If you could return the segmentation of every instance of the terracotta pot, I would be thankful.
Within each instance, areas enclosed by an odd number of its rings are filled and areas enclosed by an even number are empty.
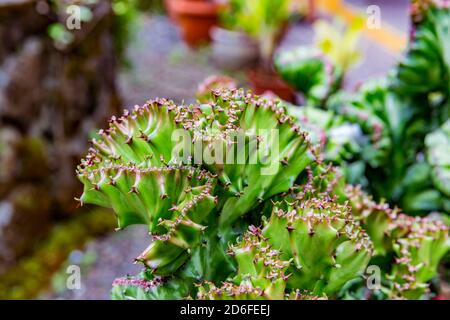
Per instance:
[[[279,97],[284,100],[295,104],[296,99],[296,95],[295,91],[282,80],[277,73],[273,72],[269,72],[258,69],[256,70],[248,70],[247,75],[248,79],[252,87],[254,94],[261,95],[265,93],[271,92]]]
[[[210,42],[210,30],[217,25],[219,12],[221,6],[213,1],[201,0],[165,0],[169,16],[179,26],[183,40],[191,47],[195,47]]]
[[[176,19],[176,15],[174,13],[173,5],[173,1],[169,0],[164,0],[164,3],[165,9],[169,18],[175,23],[177,22]]]
[[[257,41],[251,38],[244,33],[240,32],[228,30],[216,27],[211,30],[211,37],[213,41],[212,46],[212,58],[215,64],[222,69],[235,70],[246,68],[252,66],[254,66],[258,59],[259,55],[259,49]]]

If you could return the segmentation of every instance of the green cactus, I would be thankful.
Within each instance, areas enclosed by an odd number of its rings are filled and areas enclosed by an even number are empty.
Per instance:
[[[238,272],[236,276],[218,287],[209,282],[204,282],[197,295],[199,299],[217,300],[238,299],[265,300],[281,300],[285,299],[300,300],[318,299],[326,296],[319,296],[305,290],[301,291],[298,289],[285,291],[290,275],[289,273],[291,261],[282,259],[282,250],[277,250],[270,244],[270,240],[264,237],[261,229],[250,225],[249,230],[244,234],[242,239],[236,244],[231,247],[230,253],[236,260],[238,264]]]
[[[133,224],[144,224],[148,226],[153,242],[136,260],[143,263],[154,276],[170,276],[178,271],[183,277],[191,279],[213,280],[219,273],[208,260],[212,258],[229,266],[223,268],[223,272],[229,272],[234,269],[224,251],[228,243],[236,234],[230,227],[237,228],[240,223],[238,219],[267,199],[292,187],[297,177],[314,158],[314,152],[306,137],[287,115],[281,102],[268,100],[250,95],[241,90],[211,91],[212,99],[205,105],[177,106],[172,102],[162,99],[152,100],[142,107],[136,107],[132,112],[126,111],[120,118],[112,117],[107,130],[100,130],[98,139],[92,139],[93,146],[78,168],[78,177],[84,185],[84,191],[79,200],[81,204],[89,203],[111,208],[117,213],[119,230]],[[182,142],[183,154],[179,154],[180,141],[173,137],[180,130],[189,139]],[[235,150],[236,138],[243,141],[240,150]],[[223,151],[223,158],[217,159],[218,151]],[[275,132],[277,136],[270,136],[270,130]],[[264,169],[272,170],[264,175]]]
[[[348,281],[353,279],[363,272],[371,256],[371,244],[364,231],[356,226],[346,222],[346,211],[338,205],[315,201],[310,204],[301,203],[304,208],[300,212],[300,207],[285,209],[275,208],[269,221],[263,230],[263,234],[275,248],[279,248],[286,259],[293,259],[292,275],[288,282],[288,288],[300,288],[312,291],[314,293],[331,295],[335,293]]]
[[[392,251],[392,241],[387,232],[390,225],[397,217],[398,213],[398,209],[391,209],[387,203],[377,203],[369,196],[362,192],[361,188],[348,185],[345,190],[351,207],[353,216],[356,220],[360,221],[373,242],[375,254],[380,255],[385,255],[388,251]]]
[[[429,291],[429,281],[437,275],[439,263],[444,256],[450,249],[449,228],[439,221],[432,221],[426,218],[412,217],[399,213],[399,209],[390,209],[386,204],[373,202],[372,198],[368,196],[357,187],[347,186],[346,191],[348,193],[354,217],[359,220],[362,226],[368,233],[375,247],[375,254],[392,258],[392,265],[391,270],[385,270],[385,277],[388,281],[383,289],[388,298],[419,299]]]
[[[220,217],[221,228],[228,228],[239,218],[252,209],[258,204],[277,194],[288,190],[294,183],[297,177],[315,158],[315,150],[311,147],[306,134],[296,125],[291,117],[286,114],[284,106],[280,101],[271,100],[246,94],[241,90],[235,91],[213,92],[215,98],[207,104],[201,106],[202,118],[190,122],[184,126],[193,134],[194,140],[201,139],[203,143],[203,150],[223,150],[224,159],[232,159],[222,164],[215,162],[211,164],[203,163],[204,167],[217,176],[219,180],[230,197],[224,201]],[[235,150],[235,144],[240,141],[244,142],[239,150]]]
[[[307,183],[293,188],[290,192],[279,197],[285,200],[271,201],[272,212],[269,219],[263,218],[262,229],[251,226],[238,243],[232,246],[230,252],[238,263],[238,274],[219,288],[209,285],[201,290],[201,297],[224,298],[216,292],[231,294],[239,292],[239,288],[251,288],[253,293],[258,293],[257,297],[261,299],[281,299],[300,288],[316,296],[333,296],[349,281],[361,275],[372,255],[372,245],[368,237],[352,217],[348,207],[337,202],[339,198],[330,195],[338,190],[339,179],[336,180],[335,173],[330,166],[328,169],[320,169],[321,173],[314,174],[311,168],[307,168],[308,174]]]
[[[390,294],[392,298],[420,299],[423,295],[429,291],[429,287],[428,282],[437,275],[437,270],[440,261],[450,249],[449,228],[440,222],[435,222],[431,223],[426,219],[402,215],[392,223],[392,234],[398,233],[402,235],[396,239],[393,245],[393,249],[396,255],[395,262],[390,277],[393,282]]]
[[[117,215],[120,229],[132,224],[147,224],[154,241],[137,259],[161,275],[174,272],[186,260],[189,249],[199,244],[203,230],[207,227],[200,224],[207,221],[207,217],[215,206],[215,199],[212,195],[214,184],[214,179],[209,173],[186,167],[166,167],[143,169],[133,166],[115,165],[79,174],[80,179],[85,185],[85,190],[80,201],[113,208]]]
[[[284,300],[287,276],[286,272],[289,262],[280,259],[280,252],[271,248],[269,244],[262,239],[259,228],[250,227],[249,232],[244,235],[242,240],[231,247],[230,252],[237,262],[238,266],[238,273],[236,277],[229,282],[224,282],[220,288],[215,287],[212,283],[205,283],[198,293],[199,299],[224,299],[227,297],[235,297],[276,300]]]
[[[373,255],[373,241],[376,254],[382,254],[382,249],[398,256],[405,252],[397,247],[407,240],[410,233],[402,232],[402,220],[393,226],[397,218],[394,213],[388,215],[389,224],[378,224],[379,219],[361,211],[365,205],[373,211],[385,211],[384,205],[368,204],[363,195],[349,193],[338,171],[322,161],[306,135],[286,112],[286,107],[282,102],[254,96],[241,90],[211,90],[210,100],[200,105],[178,106],[164,99],[153,100],[118,118],[113,117],[107,130],[101,130],[91,149],[78,168],[78,177],[84,185],[84,191],[79,200],[82,204],[93,204],[112,208],[117,215],[119,229],[132,224],[147,224],[152,240],[150,245],[137,259],[145,269],[139,276],[116,279],[111,296],[116,299],[179,299],[196,297],[203,299],[307,299],[336,298],[351,280],[360,278]],[[426,286],[442,255],[448,248],[440,242],[448,237],[448,230],[443,230],[437,242],[432,242],[440,253],[430,257],[432,263],[424,260],[426,274],[419,281]],[[392,292],[395,284],[403,285],[399,278],[404,270],[399,267],[383,274],[392,278],[386,288]],[[172,138],[180,131],[189,138],[181,144],[185,148],[180,155],[180,140]],[[232,149],[240,137],[243,142],[239,151]],[[430,231],[437,226],[429,221],[422,221]],[[272,137],[265,133],[273,129],[278,134]],[[218,154],[233,161],[221,162]],[[262,155],[263,161],[254,160],[255,155]],[[381,233],[390,235],[383,240]],[[406,298],[415,296],[404,293]]]

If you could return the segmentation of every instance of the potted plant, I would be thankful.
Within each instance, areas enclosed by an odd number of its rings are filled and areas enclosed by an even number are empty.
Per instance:
[[[218,1],[210,0],[164,0],[169,17],[179,26],[183,40],[191,47],[195,47],[207,43],[211,40],[210,35],[210,31],[218,22],[218,16],[221,5]]]
[[[262,94],[267,91],[270,91],[287,101],[295,101],[295,92],[279,78],[274,69],[272,61],[273,54],[277,44],[281,39],[285,31],[290,15],[290,10],[291,0],[248,0],[244,1],[237,1],[238,5],[233,6],[236,25],[236,29],[241,30],[257,41],[259,51],[258,56],[258,63],[256,67],[249,70],[247,73],[248,78],[256,94]]]
[[[212,46],[212,59],[217,66],[223,69],[236,70],[248,67],[256,64],[259,56],[259,48],[258,41],[250,36],[239,27],[246,23],[242,19],[248,18],[239,12],[244,8],[246,0],[229,0],[227,5],[220,11],[220,26],[215,27],[211,30]]]
[[[299,92],[303,99],[301,103],[322,108],[325,106],[328,99],[341,88],[345,79],[345,75],[361,58],[361,54],[358,46],[363,23],[362,19],[357,18],[348,26],[337,19],[331,23],[324,20],[319,20],[314,25],[315,37],[313,46],[303,46],[296,48],[282,51],[275,56],[274,61],[276,68],[282,79]]]

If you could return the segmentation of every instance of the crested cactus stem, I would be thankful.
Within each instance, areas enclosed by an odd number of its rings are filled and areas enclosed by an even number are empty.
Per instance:
[[[304,195],[299,195],[300,201],[293,198],[278,202],[275,206],[270,218],[264,225],[262,233],[271,246],[280,250],[282,259],[291,261],[291,267],[287,270],[293,274],[288,281],[287,287],[293,289],[300,288],[308,290],[319,295],[325,294],[330,295],[336,294],[346,282],[360,276],[364,271],[372,255],[373,246],[368,236],[365,232],[352,217],[348,207],[334,202],[330,197],[320,198],[320,196],[304,199]]]
[[[388,289],[390,297],[414,298],[423,295],[430,279],[435,275],[438,262],[449,249],[448,228],[425,219],[410,219],[384,204],[377,204],[356,188],[347,187],[335,168],[324,163],[320,155],[320,148],[311,145],[308,135],[286,113],[286,106],[280,101],[255,96],[243,90],[216,89],[212,91],[207,104],[177,105],[165,99],[155,99],[111,119],[107,129],[100,130],[87,154],[77,169],[78,178],[84,185],[83,193],[79,198],[80,205],[93,204],[113,209],[117,216],[119,230],[135,223],[147,225],[152,242],[135,260],[144,264],[146,269],[138,278],[117,280],[113,286],[113,297],[120,299],[179,299],[191,296],[203,299],[311,299],[333,297],[350,281],[361,276],[373,255],[393,254],[397,262],[390,272],[391,285]],[[191,153],[182,160],[173,153],[178,143],[172,140],[173,132],[182,129],[190,139],[186,144]],[[248,226],[259,216],[263,221],[260,227]],[[274,130],[276,135],[267,134]]]
[[[386,203],[376,203],[358,187],[347,186],[346,189],[352,209],[353,215],[367,231],[374,244],[376,254],[383,255],[390,253],[394,254],[393,269],[387,277],[391,281],[391,285],[385,289],[390,299],[419,299],[429,292],[429,282],[437,273],[439,262],[450,249],[449,228],[440,221],[432,221],[427,218],[413,217],[400,213],[398,209],[390,209]]]
[[[208,172],[190,167],[180,166],[141,168],[134,166],[112,165],[87,172],[80,173],[80,180],[85,183],[85,190],[80,199],[84,202],[98,204],[113,208],[118,217],[120,229],[132,224],[139,223],[148,225],[154,242],[136,260],[155,270],[156,274],[166,274],[180,266],[187,258],[186,252],[199,244],[202,235],[206,227],[201,223],[206,223],[207,218],[216,205],[216,199],[213,195],[215,184],[215,178]],[[92,185],[99,186],[93,189]]]
[[[390,293],[390,298],[413,299],[419,299],[425,294],[429,292],[429,281],[437,275],[437,271],[440,261],[450,249],[449,227],[438,221],[431,221],[426,218],[414,217],[408,216],[401,214],[389,227],[390,232],[397,238],[393,246],[393,250],[395,254],[395,262],[390,277],[394,283]]]
[[[349,203],[352,209],[353,216],[357,220],[361,222],[374,244],[376,254],[383,255],[392,250],[393,239],[389,235],[388,228],[397,219],[400,212],[398,208],[391,209],[387,203],[377,203],[369,196],[364,193],[358,185],[357,187],[348,185],[345,189]]]

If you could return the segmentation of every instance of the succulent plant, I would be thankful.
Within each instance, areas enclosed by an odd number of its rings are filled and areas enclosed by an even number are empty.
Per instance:
[[[450,211],[450,134],[450,120],[447,120],[442,127],[426,136],[425,143],[427,150],[427,161],[432,168],[431,175],[434,186],[441,192],[444,203],[444,207],[446,211]]]
[[[135,107],[133,111],[125,111],[121,117],[111,119],[108,129],[99,131],[99,139],[92,139],[93,146],[78,168],[78,175],[84,186],[84,191],[79,200],[82,204],[89,203],[112,208],[117,214],[119,228],[124,228],[131,224],[146,224],[153,239],[151,245],[136,259],[150,269],[153,276],[168,276],[180,270],[184,277],[201,278],[213,278],[217,270],[212,269],[208,258],[219,255],[227,245],[231,227],[239,224],[238,219],[261,203],[274,195],[288,190],[294,183],[297,177],[314,158],[314,152],[306,137],[286,114],[280,102],[252,96],[241,90],[211,91],[212,99],[205,105],[178,106],[163,99],[152,100],[142,107]],[[180,143],[173,135],[180,132],[190,138],[180,145],[188,149],[179,150]],[[234,150],[236,141],[242,137],[243,144],[240,150]],[[213,158],[223,150],[223,159]],[[270,137],[270,129],[277,135]],[[255,155],[260,156],[265,162],[260,161]],[[271,170],[264,175],[264,169]]]
[[[378,201],[384,199],[389,203],[398,205],[411,214],[424,214],[436,211],[448,213],[449,209],[445,167],[429,162],[438,160],[429,156],[438,150],[429,146],[434,136],[445,140],[446,131],[433,135],[448,119],[450,112],[450,89],[448,85],[450,74],[450,28],[450,8],[447,1],[420,0],[411,2],[412,32],[409,46],[397,66],[384,78],[364,83],[355,94],[337,90],[326,90],[325,81],[314,81],[320,93],[328,92],[325,100],[322,95],[316,95],[310,79],[326,79],[323,65],[328,64],[328,70],[345,69],[332,66],[339,65],[337,56],[328,63],[317,60],[318,53],[311,53],[311,49],[303,48],[281,53],[275,61],[282,76],[307,96],[308,108],[289,108],[291,114],[297,118],[297,124],[310,133],[313,142],[320,143],[324,159],[340,166],[349,183],[360,184]],[[327,41],[322,41],[322,51],[325,57]],[[348,38],[354,43],[356,33]],[[326,39],[329,35],[324,32],[322,38]],[[445,161],[445,157],[439,156],[440,161]]]
[[[216,75],[214,76],[209,76],[201,83],[198,86],[196,94],[197,101],[201,103],[207,103],[212,100],[214,100],[213,95],[212,97],[211,92],[215,90],[228,89],[230,90],[238,88],[236,81],[232,78],[227,76]]]
[[[132,224],[147,224],[151,237],[149,246],[136,260],[143,265],[144,271],[135,277],[118,278],[113,285],[112,297],[118,299],[179,299],[193,297],[204,299],[305,299],[336,298],[349,282],[362,276],[374,253],[372,243],[376,243],[375,249],[380,252],[380,232],[388,232],[390,227],[381,225],[360,211],[362,199],[355,195],[349,199],[344,180],[336,169],[322,161],[308,137],[286,112],[287,107],[280,101],[254,96],[241,90],[212,90],[205,104],[178,105],[163,99],[157,99],[111,119],[108,129],[100,131],[89,152],[78,168],[78,177],[84,185],[84,191],[79,200],[82,204],[93,204],[112,208],[117,215],[119,229]],[[439,252],[427,266],[427,275],[416,279],[425,286],[447,246],[442,241],[448,238],[448,230],[443,229],[436,243],[432,242]],[[394,253],[410,233],[396,232],[391,243],[384,249]],[[399,267],[392,275],[391,284],[403,284],[398,278],[404,271]],[[397,220],[392,213],[388,217],[390,226]],[[432,222],[424,221],[425,228],[436,228]],[[266,133],[272,130],[276,132],[275,137]],[[180,135],[188,140],[179,140]]]
[[[449,228],[439,221],[431,223],[426,218],[412,217],[404,215],[400,215],[391,225],[391,233],[396,239],[393,246],[395,254],[395,262],[390,276],[393,280],[393,287],[391,290],[392,297],[399,297],[410,299],[418,299],[429,291],[428,281],[437,275],[437,269],[440,261],[450,248],[450,241],[448,235]]]
[[[367,235],[351,218],[350,213],[345,206],[334,203],[328,199],[313,198],[302,202],[297,207],[286,203],[280,206],[275,206],[273,214],[265,225],[262,233],[274,247],[279,249],[282,253],[282,257],[287,260],[292,260],[292,264],[289,270],[292,274],[288,281],[287,286],[293,289],[300,288],[308,290],[316,294],[324,294],[331,296],[341,289],[346,282],[355,278],[363,273],[372,255],[372,245]]]
[[[411,36],[412,38],[406,57],[401,61],[398,67],[394,70],[393,81],[394,86],[400,91],[411,94],[426,94],[438,91],[449,93],[448,82],[444,80],[450,77],[450,62],[448,56],[450,49],[448,40],[449,36],[448,24],[450,20],[450,8],[442,1],[413,1],[412,10],[413,27]]]
[[[374,245],[376,255],[388,257],[393,265],[389,269],[384,270],[387,281],[383,290],[388,298],[419,299],[429,291],[429,281],[437,275],[438,266],[440,261],[450,249],[449,227],[440,221],[433,221],[428,218],[413,217],[400,213],[400,209],[390,209],[388,205],[383,203],[376,203],[358,187],[347,186],[346,191],[349,196],[354,218],[359,219],[362,226],[368,233]]]
[[[368,237],[352,218],[347,207],[334,202],[329,198],[322,199],[316,198],[304,199],[305,194],[295,194],[296,199],[290,197],[286,200],[274,204],[272,213],[269,219],[264,221],[262,228],[251,226],[239,242],[231,247],[230,253],[238,263],[238,274],[218,288],[208,283],[199,293],[199,298],[209,298],[220,299],[226,296],[239,296],[244,293],[244,298],[255,298],[280,300],[295,293],[300,288],[307,291],[311,295],[321,297],[334,295],[347,282],[361,275],[370,259],[372,252],[371,243]]]
[[[340,80],[340,70],[332,65],[319,49],[311,47],[300,47],[295,49],[281,52],[275,57],[274,62],[278,72],[284,80],[303,95],[306,105],[319,106],[323,105],[327,98],[338,88]]]
[[[273,249],[262,236],[261,230],[255,227],[251,226],[249,230],[237,244],[232,246],[229,253],[234,257],[238,265],[238,274],[229,282],[225,282],[218,288],[212,283],[204,283],[198,294],[199,299],[224,299],[227,297],[238,297],[249,299],[253,298],[260,299],[280,300],[284,299],[286,287],[286,281],[288,277],[286,271],[289,265],[289,261],[281,260],[279,251]]]
[[[297,177],[315,158],[315,149],[311,147],[306,134],[296,125],[291,117],[286,114],[283,104],[277,100],[271,100],[246,94],[242,91],[225,91],[221,93],[216,92],[217,96],[209,104],[201,106],[201,113],[206,118],[184,124],[185,128],[191,132],[194,139],[201,137],[203,144],[203,150],[223,150],[224,159],[231,160],[221,164],[216,162],[202,164],[206,169],[215,174],[229,196],[224,202],[220,217],[220,227],[229,227],[241,216],[252,209],[258,204],[281,192],[285,191],[292,187]],[[235,145],[241,141],[245,144],[240,143],[242,150],[235,150]]]
[[[284,28],[290,17],[290,7],[293,1],[289,0],[230,0],[229,4],[222,14],[222,19],[226,27],[230,29],[244,32],[257,40],[259,49],[259,57],[260,67],[270,71],[272,64],[273,53],[276,48],[276,44],[282,34]]]

